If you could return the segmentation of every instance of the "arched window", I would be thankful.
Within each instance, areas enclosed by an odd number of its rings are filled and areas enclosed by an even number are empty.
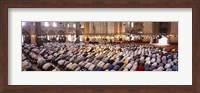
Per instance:
[[[52,26],[55,27],[57,27],[57,23],[55,22],[53,22]]]
[[[22,26],[25,26],[26,24],[26,22],[22,22]]]
[[[131,27],[134,27],[134,22],[131,22]]]
[[[44,26],[47,27],[49,27],[49,23],[48,22],[44,22]]]
[[[76,24],[74,22],[73,27],[76,28]]]

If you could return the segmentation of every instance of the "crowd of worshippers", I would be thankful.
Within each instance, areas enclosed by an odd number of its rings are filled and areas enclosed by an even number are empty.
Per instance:
[[[38,47],[34,44],[23,44],[22,47],[22,70],[25,71],[178,71],[178,50],[173,49],[167,50],[163,48],[157,46],[143,45],[137,45],[131,44],[127,45],[119,44],[97,44],[77,43],[44,43],[43,45]]]

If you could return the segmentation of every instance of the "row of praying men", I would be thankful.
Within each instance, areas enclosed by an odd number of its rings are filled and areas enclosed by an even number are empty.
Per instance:
[[[167,50],[163,48],[157,46],[143,45],[138,45],[130,44],[126,45],[120,44],[88,44],[81,42],[83,43],[45,43],[41,46],[39,47],[34,44],[23,44],[22,47],[22,70],[25,71],[33,71],[37,70],[42,71],[178,71],[178,50],[173,49]]]

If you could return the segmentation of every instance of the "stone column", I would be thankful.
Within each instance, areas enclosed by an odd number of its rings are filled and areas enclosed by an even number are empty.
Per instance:
[[[108,29],[107,27],[108,30],[109,35],[110,34],[114,34],[115,32],[115,22],[108,22],[107,26],[108,24]]]
[[[144,29],[143,27],[143,33],[146,34],[153,34],[153,23],[151,22],[144,22],[143,25]]]
[[[102,26],[103,22],[100,22],[100,29],[99,33],[102,34],[102,31],[104,27]]]
[[[89,34],[89,22],[84,22],[84,34]]]
[[[36,31],[36,42],[37,46],[39,46],[43,45],[43,41],[41,37],[42,36],[41,29],[41,22],[35,22],[35,26],[37,27],[35,27]]]
[[[89,34],[94,34],[94,29],[95,31],[94,26],[94,22],[89,22]]]
[[[120,22],[117,22],[117,34],[121,33],[120,32],[121,26],[120,27]]]
[[[34,22],[30,22],[30,31],[31,43],[36,43],[36,32]]]
[[[178,43],[178,36],[177,38],[178,32],[178,22],[172,22],[171,24],[170,33],[168,34],[173,35],[175,36],[170,36],[169,38],[169,42],[172,43]]]
[[[79,43],[80,42],[80,38],[81,30],[80,22],[76,22],[76,43]]]
[[[170,34],[173,34],[178,35],[178,22],[172,22],[171,25]]]
[[[65,22],[65,35],[66,39],[65,42],[68,42],[68,37],[69,33],[68,28],[68,22]]]
[[[160,31],[160,23],[158,22],[154,22],[153,25],[153,33],[155,34],[159,34],[160,33],[159,29]]]
[[[114,22],[114,34],[117,34],[118,30],[118,22]]]
[[[108,30],[107,29],[107,22],[104,22],[103,25],[104,29],[103,30],[103,34],[107,34]]]
[[[154,34],[153,31],[153,23],[151,22],[144,22],[143,25],[143,31],[144,35],[153,35]],[[151,37],[143,40],[145,42],[150,42],[151,45],[153,42],[153,38]]]

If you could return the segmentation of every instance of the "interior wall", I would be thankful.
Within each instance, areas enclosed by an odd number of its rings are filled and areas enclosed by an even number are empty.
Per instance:
[[[175,36],[170,36],[169,38],[169,42],[172,43],[178,43],[178,35],[177,37],[178,33],[178,22],[172,22],[171,25],[171,30],[170,28],[171,32],[170,30],[170,35],[174,35]]]
[[[95,35],[98,37],[98,40],[96,41],[103,42],[102,39],[103,38],[106,36],[110,36],[113,38],[115,38],[117,34],[118,35],[117,37],[121,36],[122,37],[123,37],[122,40],[126,40],[126,37],[121,35],[123,35],[125,34],[125,30],[126,26],[128,26],[131,24],[127,24],[130,22],[84,22],[83,24],[84,26],[85,27],[80,30],[83,31],[83,35]],[[158,35],[160,31],[160,23],[156,22],[143,22],[143,33],[146,34],[150,34],[148,35],[154,34]],[[169,43],[178,43],[178,36],[177,38],[178,32],[178,22],[171,22],[169,25],[169,31],[168,35],[170,35],[169,40],[168,38]],[[44,22],[41,22],[41,29],[47,32],[51,30],[55,31],[53,32],[58,32],[59,30],[63,30],[63,31],[67,33],[65,33],[66,35],[70,34],[66,32],[70,32],[67,30],[71,30],[65,25],[69,23],[67,22],[64,23],[66,24],[61,25],[60,26],[58,22],[58,28],[52,27],[52,23],[51,22],[49,27],[44,27]],[[36,39],[36,31],[34,22],[28,22],[28,24],[22,28],[30,32],[31,42],[31,43],[35,43]],[[146,42],[150,42],[150,38],[144,38],[143,41]],[[102,35],[103,36],[98,36],[96,35]],[[114,37],[111,35],[115,35]],[[73,26],[73,24],[70,25]],[[113,39],[116,40],[118,39]],[[66,41],[67,43],[67,40]]]

